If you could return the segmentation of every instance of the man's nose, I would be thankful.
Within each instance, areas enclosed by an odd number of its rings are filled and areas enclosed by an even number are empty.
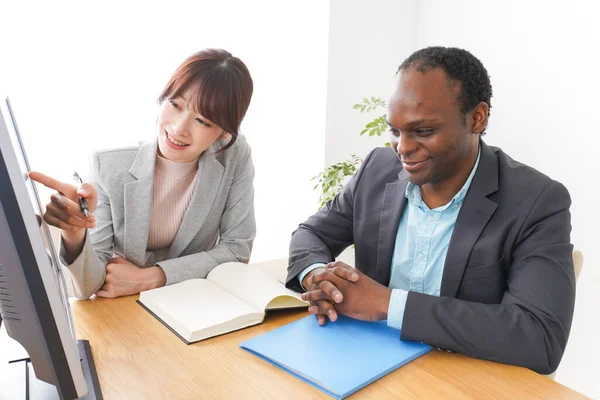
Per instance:
[[[413,138],[409,135],[401,133],[398,138],[397,146],[396,150],[399,156],[404,156],[408,155],[412,153],[416,150],[416,143]]]

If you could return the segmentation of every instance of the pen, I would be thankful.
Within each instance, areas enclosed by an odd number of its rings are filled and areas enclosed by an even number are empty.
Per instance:
[[[78,195],[78,200],[80,208],[82,212],[86,218],[89,217],[89,211],[86,199],[79,196]],[[77,172],[73,172],[73,177],[80,185],[84,183],[83,182],[81,178]]]

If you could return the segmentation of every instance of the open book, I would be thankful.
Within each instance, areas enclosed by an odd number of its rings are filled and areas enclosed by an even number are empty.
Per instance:
[[[308,303],[300,299],[300,295],[288,289],[272,275],[260,269],[260,263],[251,265],[235,262],[221,264],[214,268],[205,279],[193,279],[140,293],[138,302],[188,344],[260,323],[264,320],[266,310],[303,307],[307,307]]]

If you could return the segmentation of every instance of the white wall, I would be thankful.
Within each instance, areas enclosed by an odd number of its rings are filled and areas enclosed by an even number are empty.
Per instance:
[[[513,1],[422,0],[418,2],[377,1],[369,3],[369,9],[364,9],[365,2],[331,0],[330,50],[327,113],[326,165],[342,160],[352,151],[362,155],[385,140],[359,140],[358,133],[368,118],[362,119],[350,107],[364,96],[389,94],[393,74],[401,61],[416,49],[432,45],[456,46],[466,48],[481,59],[490,74],[494,92],[492,113],[486,142],[501,147],[514,158],[538,169],[566,185],[572,196],[572,243],[584,251],[585,263],[578,283],[575,315],[569,343],[556,377],[557,381],[593,398],[600,398],[600,363],[600,348],[597,344],[599,327],[598,310],[600,303],[600,251],[597,244],[600,216],[595,212],[600,168],[598,161],[600,114],[598,110],[600,87],[600,28],[596,20],[599,14],[594,2],[576,1],[567,2]]]
[[[361,0],[331,0],[330,5],[330,16],[326,134],[325,147],[325,166],[350,158],[352,152],[363,158],[370,149],[382,145],[390,139],[386,136],[359,136],[361,129],[375,117],[384,113],[383,109],[364,114],[352,109],[353,105],[361,102],[364,97],[381,97],[385,100],[390,92],[390,84],[399,65],[415,48],[418,16],[418,0],[372,0],[368,2]]]
[[[149,2],[105,1],[97,4],[74,1],[33,2],[22,1],[2,2],[0,13],[0,90],[11,95],[32,167],[68,181],[74,168],[85,175],[90,150],[122,145],[153,138],[157,111],[156,98],[171,74],[183,59],[195,51],[208,47],[223,47],[246,62],[254,80],[255,92],[242,129],[252,146],[256,173],[255,185],[258,232],[252,257],[254,261],[287,255],[289,237],[298,224],[314,211],[317,200],[310,179],[321,167],[324,151],[328,14],[328,3],[316,0],[291,3],[275,1],[189,1]]]

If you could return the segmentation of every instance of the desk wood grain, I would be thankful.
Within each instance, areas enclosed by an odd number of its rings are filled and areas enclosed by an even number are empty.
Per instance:
[[[262,324],[190,345],[184,343],[135,302],[138,295],[115,299],[96,298],[85,301],[73,301],[72,306],[78,339],[89,339],[105,400],[125,399],[331,399],[323,393],[238,347],[240,343],[255,336],[308,315],[305,311],[278,311],[269,313]],[[352,395],[349,399],[458,399],[471,398],[516,399],[527,398],[560,399],[582,399],[586,397],[549,379],[524,368],[504,365],[439,351],[432,351]],[[335,369],[335,360],[330,360],[331,367]]]

